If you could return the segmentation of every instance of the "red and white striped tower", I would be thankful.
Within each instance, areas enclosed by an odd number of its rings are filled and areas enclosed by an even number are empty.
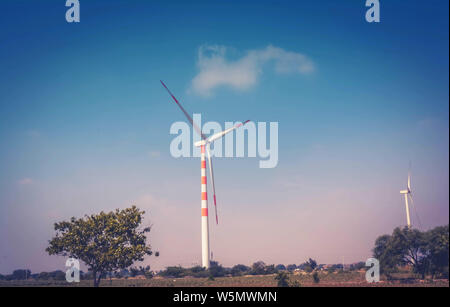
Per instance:
[[[201,222],[202,244],[202,266],[208,269],[210,264],[209,241],[209,236],[208,213],[207,188],[206,166],[205,151],[205,145],[201,145]]]

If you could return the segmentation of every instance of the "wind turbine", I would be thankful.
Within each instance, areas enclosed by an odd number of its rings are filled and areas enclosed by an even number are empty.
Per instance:
[[[228,129],[208,137],[203,134],[200,128],[195,124],[190,115],[186,111],[164,83],[164,82],[160,80],[161,83],[187,118],[195,130],[200,136],[201,140],[195,143],[194,145],[201,148],[201,225],[202,247],[202,267],[209,268],[210,264],[209,234],[208,215],[208,207],[206,165],[205,152],[208,157],[210,176],[212,187],[216,221],[216,225],[218,223],[217,206],[214,180],[212,160],[210,152],[210,144],[232,131],[244,125],[250,121],[248,120],[242,123],[239,123]]]
[[[406,212],[407,220],[407,224],[408,228],[411,228],[410,213],[409,208],[408,197],[412,203],[411,178],[411,174],[412,173],[408,172],[407,188],[406,190],[402,190],[401,189],[400,194],[403,194],[405,199]]]

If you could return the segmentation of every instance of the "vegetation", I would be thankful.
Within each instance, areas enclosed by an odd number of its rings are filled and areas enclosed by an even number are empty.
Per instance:
[[[152,253],[149,247],[145,245],[145,235],[150,229],[138,230],[142,220],[142,212],[133,207],[125,210],[108,213],[102,213],[77,220],[72,218],[70,222],[55,223],[56,236],[50,241],[50,245],[47,249],[48,253],[75,257],[85,262],[90,270],[86,273],[80,272],[81,283],[76,285],[86,285],[87,281],[94,280],[94,286],[99,286],[101,278],[110,277],[109,286],[212,286],[267,286],[294,287],[302,285],[311,286],[320,284],[320,286],[360,286],[369,285],[365,280],[365,262],[352,263],[345,271],[342,264],[327,265],[319,264],[312,257],[302,264],[276,265],[268,265],[259,260],[250,266],[239,264],[229,268],[212,261],[209,270],[199,266],[188,268],[177,266],[171,266],[157,273],[150,270],[150,266],[131,267],[132,263]],[[382,281],[374,286],[412,285],[431,286],[448,286],[449,270],[449,226],[442,226],[423,232],[416,229],[404,228],[396,228],[391,235],[382,235],[376,239],[373,254],[380,262]],[[0,275],[0,285],[73,285],[65,282],[65,273],[61,271],[45,272],[32,274],[29,269],[19,269],[8,275]],[[417,277],[424,278],[428,276],[432,279],[419,281]]]
[[[51,255],[59,255],[76,258],[84,262],[92,273],[95,287],[99,286],[101,278],[104,278],[108,272],[113,272],[129,267],[136,261],[140,261],[144,260],[144,256],[153,254],[150,248],[146,243],[146,233],[150,232],[150,227],[139,230],[144,212],[134,206],[123,210],[118,209],[114,212],[105,213],[103,212],[97,215],[86,216],[79,219],[73,218],[69,221],[64,221],[59,223],[55,223],[54,228],[56,232],[56,236],[49,242],[49,247],[45,250]]]
[[[383,235],[376,239],[373,254],[380,262],[380,271],[390,279],[392,278],[392,274],[398,272],[400,267],[408,266],[412,267],[414,273],[419,274],[423,280],[428,274],[432,278],[439,277],[448,279],[449,275],[449,225],[434,228],[428,231],[424,232],[406,227],[402,229],[398,228],[394,229],[392,235]]]
[[[245,276],[233,276],[217,277],[210,281],[208,277],[198,278],[166,278],[159,276],[155,276],[149,279],[135,277],[117,279],[113,278],[107,282],[102,281],[101,286],[124,287],[207,287],[211,286],[218,287],[276,287],[278,282],[275,278],[276,275],[249,275]],[[434,287],[438,286],[443,287],[449,287],[448,280],[437,279],[424,282],[416,279],[406,279],[397,278],[391,281],[387,281],[383,275],[380,283],[367,283],[365,279],[365,272],[348,271],[344,274],[330,274],[324,271],[318,272],[320,279],[320,283],[316,284],[313,279],[312,274],[292,274],[286,271],[289,281],[289,286],[293,287],[301,285],[303,287],[350,287],[354,286],[361,287]],[[39,280],[27,279],[29,280],[5,281],[0,281],[0,287],[7,286],[49,286],[80,287],[92,286],[92,280],[83,280],[79,283],[69,283],[65,281],[47,280]],[[394,274],[395,277],[409,276],[410,273],[399,272]]]
[[[313,279],[314,283],[318,284],[320,282],[320,278],[319,277],[318,272],[314,272],[313,275]]]
[[[366,268],[365,263],[366,262],[357,262],[359,263],[352,264],[350,265],[349,270],[352,271],[357,271],[362,270]]]
[[[317,267],[318,266],[316,261],[310,258],[309,259],[309,260],[298,266],[298,269],[305,271],[309,273],[314,271]]]
[[[277,279],[277,286],[280,287],[289,287],[289,278],[286,272],[279,272],[275,278],[276,281]]]

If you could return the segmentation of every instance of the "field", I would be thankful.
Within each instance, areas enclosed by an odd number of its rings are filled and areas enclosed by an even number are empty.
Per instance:
[[[157,277],[150,279],[129,278],[129,279],[111,279],[102,280],[101,286],[108,287],[273,287],[278,286],[274,275],[246,275],[248,276],[230,277],[222,277],[211,280],[207,278],[194,278],[190,277],[180,278],[163,278]],[[365,281],[365,274],[362,272],[343,272],[345,273],[329,274],[323,273],[319,274],[320,282],[315,284],[311,275],[296,275],[290,274],[289,278],[291,282],[298,281],[302,287],[449,287],[449,280],[422,280],[399,276],[393,281],[387,281],[382,279],[379,283],[369,284]],[[0,281],[0,287],[23,286],[51,287],[66,286],[79,286],[83,287],[92,286],[92,281],[88,280],[83,280],[79,283],[68,283],[64,281],[54,281],[31,280],[27,281]]]

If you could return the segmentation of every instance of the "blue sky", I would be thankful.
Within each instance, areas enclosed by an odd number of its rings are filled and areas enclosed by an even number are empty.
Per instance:
[[[404,205],[398,191],[404,187],[410,160],[412,165],[415,203],[423,229],[448,223],[449,143],[449,68],[448,1],[381,1],[381,24],[370,24],[365,21],[365,1],[324,1],[81,1],[81,23],[66,23],[64,1],[5,1],[0,15],[0,245],[8,248],[0,250],[0,273],[26,266],[35,271],[63,268],[64,260],[46,255],[43,251],[52,234],[52,223],[66,218],[137,204],[148,212],[148,221],[154,225],[150,244],[162,253],[160,258],[147,261],[156,268],[177,264],[189,265],[200,260],[199,160],[194,158],[174,159],[169,154],[170,124],[185,119],[158,81],[163,79],[189,112],[202,113],[203,120],[220,122],[242,120],[279,123],[279,163],[275,169],[260,169],[256,158],[216,159],[215,173],[221,225],[211,227],[211,242],[215,257],[226,265],[264,260],[269,263],[299,263],[312,256],[320,262],[357,261],[367,258],[376,237],[405,222]],[[202,95],[193,88],[193,80],[200,72],[198,53],[201,46],[221,46],[225,63],[237,63],[252,51],[260,52],[270,46],[304,56],[313,63],[313,71],[306,73],[278,73],[271,61],[256,67],[256,80],[240,89],[225,85],[212,89],[210,95]]]

